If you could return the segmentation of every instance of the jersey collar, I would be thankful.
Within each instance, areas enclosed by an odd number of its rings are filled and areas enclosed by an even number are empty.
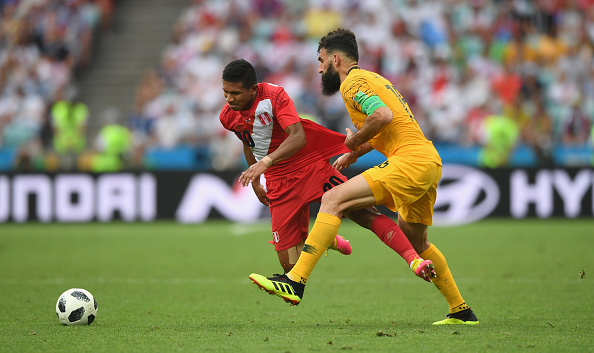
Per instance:
[[[355,69],[361,69],[357,66],[353,66],[355,67],[350,68],[347,73],[347,77],[348,75],[348,73],[349,75],[351,71]]]

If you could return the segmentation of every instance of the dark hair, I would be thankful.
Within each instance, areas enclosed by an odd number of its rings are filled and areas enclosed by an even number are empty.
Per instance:
[[[240,60],[235,60],[226,65],[223,71],[222,80],[229,82],[241,82],[243,88],[249,88],[257,84],[257,75],[255,70],[253,66],[247,61],[243,59],[238,59]]]
[[[331,53],[337,51],[341,52],[351,59],[357,62],[359,61],[358,47],[355,35],[351,30],[340,28],[329,33],[319,41],[317,52],[319,53],[321,49],[325,49],[327,53]]]

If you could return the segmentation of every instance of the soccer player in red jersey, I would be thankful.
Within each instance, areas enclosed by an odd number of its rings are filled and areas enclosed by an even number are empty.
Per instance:
[[[220,121],[225,128],[233,132],[243,143],[244,152],[249,168],[241,174],[239,179],[244,187],[250,183],[259,200],[270,208],[274,246],[284,271],[289,272],[299,257],[308,233],[309,219],[309,203],[320,202],[323,193],[344,182],[347,178],[329,164],[329,157],[348,152],[344,143],[345,135],[327,129],[311,121],[300,118],[291,99],[282,87],[267,83],[258,83],[255,70],[249,62],[240,59],[230,62],[223,71],[223,91],[227,102],[220,114]],[[358,224],[373,231],[380,239],[403,257],[416,275],[428,281],[435,275],[431,261],[421,259],[396,223],[373,208],[368,208],[344,214]],[[337,234],[329,248],[345,254],[351,254],[350,244]],[[266,181],[266,189],[260,184],[260,177],[264,173]]]

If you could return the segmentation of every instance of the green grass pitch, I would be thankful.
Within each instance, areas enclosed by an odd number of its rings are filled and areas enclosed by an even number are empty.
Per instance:
[[[89,224],[0,224],[0,352],[427,352],[594,352],[594,219],[515,220],[493,219],[458,227],[430,227],[430,238],[445,255],[463,296],[479,317],[480,326],[431,326],[432,322],[444,318],[448,306],[434,286],[415,277],[402,259],[388,249],[370,232],[344,220],[340,233],[351,241],[354,253],[347,257],[334,252],[322,258],[310,278],[303,302],[297,307],[292,307],[278,298],[259,290],[247,277],[252,272],[269,275],[281,271],[270,240],[269,223],[243,225],[220,221],[196,225],[181,225],[173,222]],[[59,294],[71,287],[85,288],[96,296],[99,308],[96,321],[91,326],[62,326],[54,313]]]

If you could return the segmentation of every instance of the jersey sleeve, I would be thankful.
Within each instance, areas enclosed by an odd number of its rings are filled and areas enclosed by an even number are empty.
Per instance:
[[[293,100],[289,96],[282,88],[278,92],[273,107],[274,111],[274,115],[279,123],[283,130],[289,126],[296,123],[301,121],[301,120],[295,108]]]
[[[229,125],[229,121],[227,111],[227,107],[223,108],[219,116],[219,119],[223,127],[227,130],[232,131],[231,127]]]
[[[344,102],[353,109],[361,112],[369,116],[378,108],[382,106],[386,106],[371,87],[366,79],[362,77],[356,77],[356,78],[346,81],[342,93]]]

